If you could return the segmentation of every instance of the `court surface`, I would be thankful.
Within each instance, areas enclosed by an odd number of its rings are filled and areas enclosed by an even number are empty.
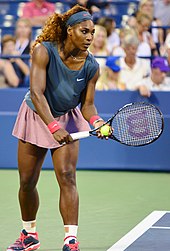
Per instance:
[[[106,251],[169,251],[170,249],[170,212],[162,211],[154,211],[122,238],[110,248]]]
[[[137,172],[111,171],[87,171],[77,170],[77,182],[79,193],[80,204],[78,240],[80,241],[80,251],[106,251],[110,248],[144,219],[154,211],[169,211],[170,207],[169,190],[170,192],[170,173]],[[58,207],[59,195],[59,191],[54,172],[42,170],[38,186],[40,198],[40,206],[37,217],[37,230],[39,234],[41,245],[40,251],[60,251],[63,244],[64,233],[63,226]],[[16,240],[22,227],[18,201],[18,189],[19,185],[18,172],[15,170],[0,170],[0,251],[5,251],[7,246]],[[140,249],[133,249],[133,251],[146,251],[147,249],[140,248]],[[159,251],[168,251],[165,249],[160,249]],[[153,251],[157,251],[156,249],[148,249]],[[131,251],[128,249],[125,251]]]

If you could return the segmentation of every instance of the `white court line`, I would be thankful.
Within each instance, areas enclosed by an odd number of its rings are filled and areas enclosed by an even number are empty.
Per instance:
[[[150,228],[153,229],[169,229],[170,231],[170,227],[164,227],[158,226],[154,226]]]
[[[155,223],[163,216],[167,213],[170,213],[170,212],[166,211],[154,211],[150,214],[142,221],[137,225],[129,232],[117,242],[111,247],[106,251],[123,251],[128,247],[137,239],[151,227]]]

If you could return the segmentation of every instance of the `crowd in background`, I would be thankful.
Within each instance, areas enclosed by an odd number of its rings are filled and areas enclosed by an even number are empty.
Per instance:
[[[142,0],[138,1],[138,8],[126,16],[126,20],[118,27],[113,16],[114,10],[110,1],[101,1],[81,0],[73,1],[69,0],[68,4],[70,8],[77,3],[88,8],[94,18],[95,28],[94,40],[88,49],[96,58],[100,66],[100,76],[97,82],[96,90],[138,90],[141,95],[149,97],[152,91],[170,91],[170,14],[170,0]],[[49,16],[55,12],[61,12],[57,4],[43,0],[34,0],[23,4],[20,16],[15,24],[15,29],[14,34],[6,34],[2,36],[1,41],[0,74],[0,88],[15,87],[29,87],[29,74],[31,62],[29,56],[31,45],[34,39],[33,32],[34,27],[42,27]]]

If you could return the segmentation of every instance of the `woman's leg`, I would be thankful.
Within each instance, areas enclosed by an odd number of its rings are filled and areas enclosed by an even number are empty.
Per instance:
[[[56,175],[60,188],[60,205],[59,205],[62,218],[63,218],[64,225],[78,225],[78,206],[79,202],[77,189],[76,184],[76,165],[78,157],[79,146],[79,142],[77,141],[72,143],[71,143],[59,148],[55,149],[56,150],[51,150],[54,167]]]
[[[30,221],[35,220],[39,205],[39,200],[38,193],[36,188],[36,184],[37,184],[40,172],[47,150],[48,149],[41,148],[26,142],[19,140],[18,149],[18,165],[20,180],[19,197],[19,201],[21,210],[22,220],[25,221]]]

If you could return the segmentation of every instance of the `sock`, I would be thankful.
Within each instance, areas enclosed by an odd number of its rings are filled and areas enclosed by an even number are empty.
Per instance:
[[[34,221],[22,221],[23,223],[23,229],[25,229],[27,233],[35,233],[36,231],[36,220],[32,220]]]
[[[77,241],[77,234],[78,226],[76,225],[64,225],[65,233],[64,244],[69,244],[69,241],[73,239],[75,239],[76,243]]]

